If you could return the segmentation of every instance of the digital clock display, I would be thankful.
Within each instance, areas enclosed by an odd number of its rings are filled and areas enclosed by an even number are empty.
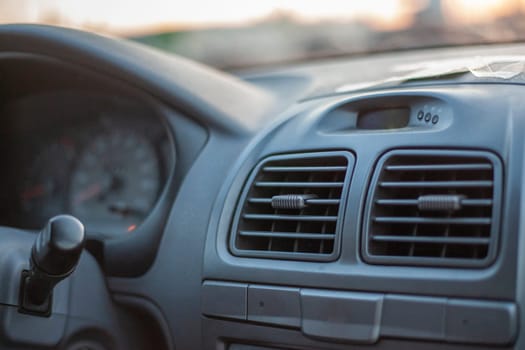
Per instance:
[[[405,127],[408,125],[410,118],[410,108],[386,108],[384,109],[377,109],[364,111],[359,113],[357,119],[357,128],[360,129],[378,130],[387,129],[396,129]]]

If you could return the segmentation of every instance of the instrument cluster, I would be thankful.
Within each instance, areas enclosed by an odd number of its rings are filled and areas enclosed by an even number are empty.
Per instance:
[[[6,174],[13,185],[8,188],[11,205],[7,210],[8,214],[2,223],[26,229],[38,229],[51,217],[64,213],[74,215],[84,223],[88,231],[106,234],[132,233],[150,213],[164,187],[174,160],[166,127],[160,120],[128,102],[97,100],[88,100],[77,105],[76,111],[66,107],[72,103],[54,104],[37,97],[8,108],[10,125],[9,129],[17,129],[16,138],[6,142],[5,151],[10,159],[10,173]],[[60,127],[56,127],[56,123],[61,123]]]

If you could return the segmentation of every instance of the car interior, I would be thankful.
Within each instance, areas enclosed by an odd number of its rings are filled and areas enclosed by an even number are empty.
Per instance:
[[[223,350],[396,349],[451,350],[525,349],[525,229],[521,214],[525,209],[525,43],[515,42],[387,51],[227,71],[133,41],[64,27],[36,24],[4,24],[0,26],[0,153],[3,160],[0,190],[0,348],[88,350],[111,349],[219,349]]]

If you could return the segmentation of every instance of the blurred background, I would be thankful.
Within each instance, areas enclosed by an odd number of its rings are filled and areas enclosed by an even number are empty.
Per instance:
[[[42,23],[77,28],[112,36],[125,37],[197,60],[225,70],[262,65],[271,65],[329,57],[415,48],[520,41],[525,39],[525,0],[260,0],[143,0],[0,0],[0,23]]]

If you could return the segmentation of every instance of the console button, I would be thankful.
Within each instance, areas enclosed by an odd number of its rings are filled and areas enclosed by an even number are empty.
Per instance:
[[[414,296],[392,295],[385,295],[383,306],[383,315],[381,325],[381,336],[399,337],[406,338],[421,339],[444,340],[445,336],[445,328],[446,298],[422,297]]]
[[[289,288],[269,286],[260,286],[250,285],[248,289],[248,320],[251,321],[299,328],[301,324],[300,290],[297,288]]]
[[[499,345],[511,344],[515,337],[517,329],[517,314],[516,305],[512,303],[479,301],[456,299],[449,299],[447,305],[446,328],[446,340],[452,342],[462,342],[486,344]]]
[[[363,293],[353,292],[339,292],[308,289],[302,289],[301,294],[302,316],[302,331],[306,335],[327,340],[366,343],[370,344],[377,342],[379,336],[383,298],[382,294]]]
[[[204,281],[202,289],[202,294],[201,307],[203,315],[223,317],[226,318],[246,320],[247,314],[247,284],[209,281]]]

